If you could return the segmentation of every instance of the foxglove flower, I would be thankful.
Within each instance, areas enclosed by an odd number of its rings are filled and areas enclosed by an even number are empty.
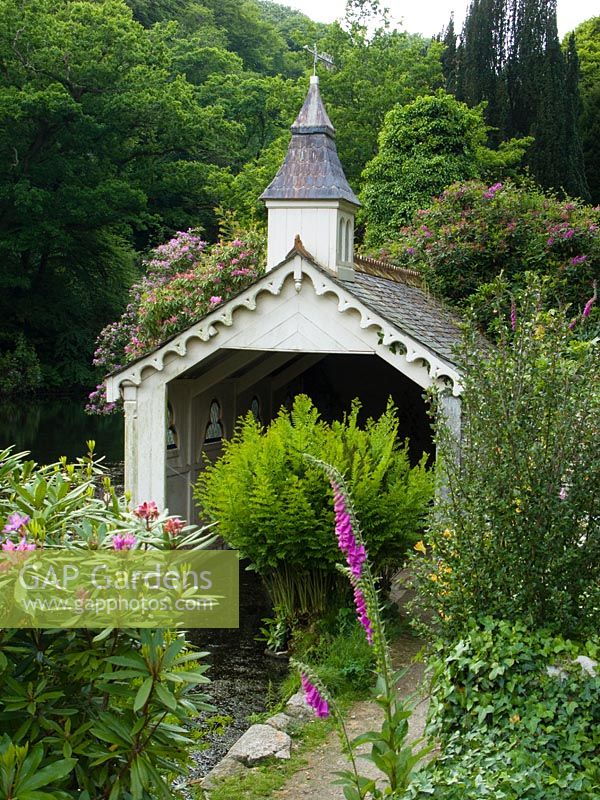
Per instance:
[[[329,705],[326,699],[322,696],[317,688],[309,679],[305,674],[301,674],[301,682],[307,703],[313,708],[317,717],[324,718],[329,716]]]
[[[331,481],[334,494],[335,529],[340,549],[345,555],[352,574],[358,580],[362,574],[362,569],[367,557],[364,545],[358,543],[352,529],[352,520],[347,508],[345,497],[341,489],[335,482]]]
[[[355,586],[354,591],[354,598],[358,619],[365,631],[367,640],[370,646],[373,644],[373,630],[372,623],[368,614],[366,601],[364,595],[359,587]]]

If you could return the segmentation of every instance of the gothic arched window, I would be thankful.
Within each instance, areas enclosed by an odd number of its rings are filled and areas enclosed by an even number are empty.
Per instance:
[[[349,262],[352,260],[351,245],[352,224],[349,219],[346,224],[345,235],[345,256],[344,261]]]
[[[257,423],[262,424],[260,404],[260,400],[258,396],[255,395],[252,399],[250,407],[254,419]]]
[[[167,421],[166,444],[167,450],[171,450],[178,449],[179,446],[177,430],[175,424],[173,407],[169,401],[167,404]]]
[[[211,401],[209,412],[209,419],[206,430],[205,439],[205,443],[220,442],[223,437],[223,425],[221,419],[221,407],[217,399]]]
[[[339,261],[342,261],[344,257],[343,246],[344,248],[344,229],[345,231],[344,219],[340,217],[339,222],[338,231],[337,252]]]

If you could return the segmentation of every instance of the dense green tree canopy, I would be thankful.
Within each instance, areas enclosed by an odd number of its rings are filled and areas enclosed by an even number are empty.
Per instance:
[[[580,75],[579,83],[582,105],[580,126],[586,174],[592,202],[596,204],[600,203],[600,150],[598,146],[600,139],[600,15],[586,21],[576,28],[574,35],[579,59]]]
[[[288,49],[273,27],[261,18],[255,3],[133,3],[133,12],[120,0],[43,0],[23,3],[0,0],[3,25],[0,35],[0,115],[0,256],[4,262],[0,284],[0,348],[9,348],[22,330],[45,366],[45,381],[70,385],[87,381],[89,359],[96,331],[119,310],[134,275],[135,246],[144,246],[169,231],[194,225],[216,234],[215,207],[223,201],[230,177],[289,126],[293,105],[284,79],[247,71],[247,65],[275,73],[285,68],[276,61]],[[178,20],[167,22],[164,15],[175,15]]]
[[[417,209],[427,206],[432,198],[453,182],[488,175],[499,177],[520,161],[527,143],[515,141],[501,150],[494,152],[485,146],[487,129],[483,116],[483,107],[471,109],[440,89],[435,95],[422,97],[404,106],[398,105],[387,114],[379,141],[379,152],[366,168],[363,196],[368,220],[367,237],[369,244],[380,244],[394,236],[401,226],[410,220]]]
[[[219,220],[233,213],[242,225],[264,223],[265,213],[258,197],[279,168],[289,141],[289,128],[303,100],[312,63],[303,47],[314,44],[334,58],[335,70],[320,69],[322,94],[337,132],[337,149],[352,187],[361,192],[367,163],[367,209],[379,208],[372,184],[378,162],[378,134],[390,109],[441,103],[439,98],[424,99],[444,85],[459,92],[461,48],[454,49],[451,29],[442,42],[392,29],[380,0],[348,0],[346,19],[328,26],[316,23],[296,11],[268,0],[0,0],[3,24],[0,33],[0,358],[14,366],[23,360],[23,375],[41,375],[47,386],[70,386],[89,382],[94,337],[109,320],[120,314],[144,253],[179,230],[198,228],[209,242],[217,239]],[[452,130],[442,170],[438,138],[417,125],[415,149],[403,183],[382,171],[379,177],[385,203],[396,197],[393,213],[399,221],[452,180],[474,176],[495,180],[517,161],[523,148],[508,142],[495,151],[483,149],[485,134],[477,108],[464,128],[463,152],[453,152]],[[598,122],[597,81],[593,81],[596,28],[580,26],[576,39],[581,51],[584,143],[588,173],[597,158],[594,135]],[[568,65],[571,87],[577,88],[577,58],[573,48],[554,55]],[[533,131],[548,153],[560,152],[549,126]],[[577,96],[560,106],[577,117]],[[546,121],[553,124],[553,106],[548,105]],[[596,188],[600,169],[589,180]]]

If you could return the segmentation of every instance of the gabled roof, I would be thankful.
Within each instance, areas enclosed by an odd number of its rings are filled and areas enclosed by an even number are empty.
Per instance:
[[[359,207],[360,203],[347,181],[335,146],[335,130],[329,118],[322,101],[316,76],[312,76],[309,90],[303,106],[291,128],[292,136],[284,162],[274,179],[261,196],[261,200],[345,200]]]
[[[337,310],[342,313],[351,309],[359,312],[360,318],[357,328],[367,329],[373,326],[378,330],[382,347],[398,345],[409,363],[418,362],[424,364],[433,380],[446,376],[453,382],[456,395],[460,390],[453,349],[460,339],[460,319],[440,303],[429,296],[425,289],[415,285],[417,281],[411,270],[406,277],[403,271],[381,262],[356,263],[354,281],[341,280],[316,262],[297,236],[293,248],[282,262],[184,331],[172,337],[150,352],[130,363],[107,379],[112,396],[118,396],[118,387],[123,382],[139,383],[146,369],[161,371],[166,363],[172,361],[172,355],[185,356],[190,342],[195,339],[208,343],[218,346],[220,326],[234,327],[236,310],[242,307],[256,313],[258,296],[263,292],[278,296],[286,280],[293,277],[298,292],[304,275],[311,280],[317,297],[333,293],[337,298]],[[390,269],[391,278],[370,273],[378,269],[373,264]]]

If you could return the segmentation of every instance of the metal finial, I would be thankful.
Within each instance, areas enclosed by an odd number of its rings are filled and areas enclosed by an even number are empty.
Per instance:
[[[313,56],[313,76],[317,76],[317,65],[320,60],[328,69],[333,69],[335,66],[332,56],[326,53],[319,53],[316,42],[312,48],[306,44],[303,48]]]

